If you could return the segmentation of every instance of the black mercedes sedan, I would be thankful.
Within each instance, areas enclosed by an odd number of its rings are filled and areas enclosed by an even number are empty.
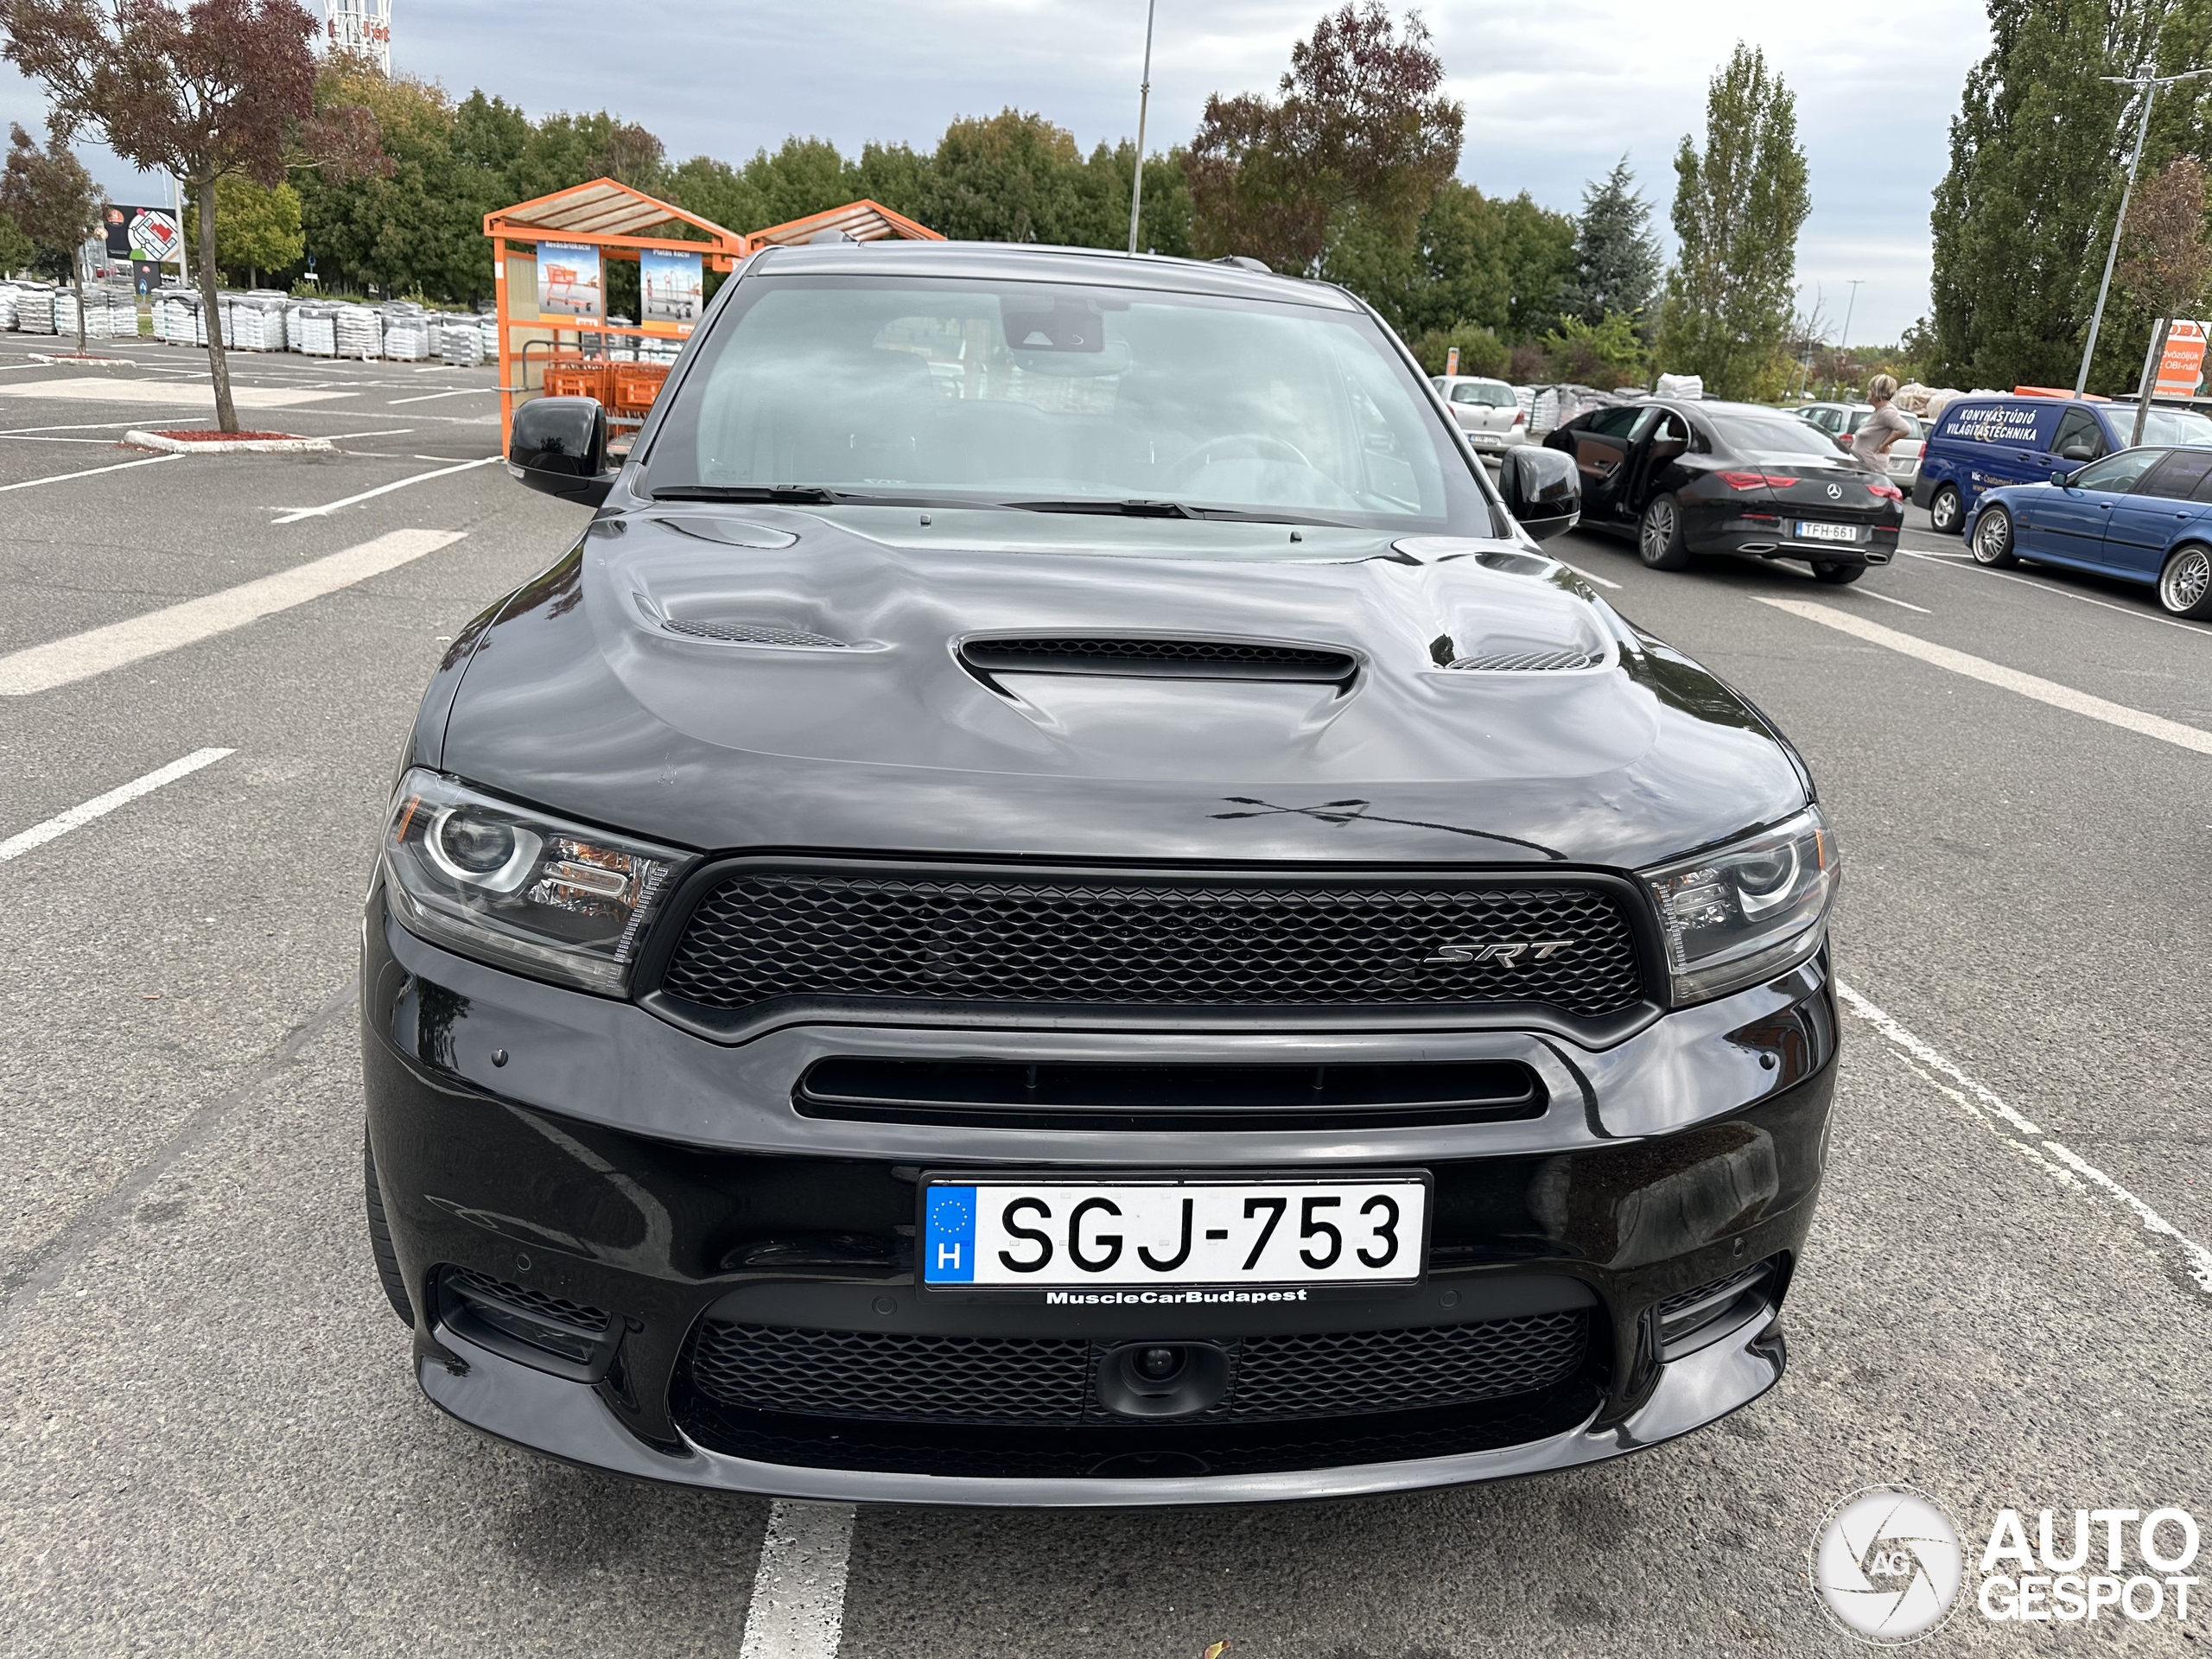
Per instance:
[[[613,462],[598,404],[543,397],[518,410],[509,463],[524,483],[596,509],[541,575],[471,622],[434,676],[398,773],[367,903],[362,976],[369,1236],[423,1391],[469,1425],[575,1463],[696,1486],[829,1500],[1097,1506],[1289,1499],[1441,1485],[1569,1467],[1669,1440],[1746,1405],[1783,1374],[1782,1310],[1821,1180],[1838,1032],[1826,932],[1839,855],[1804,764],[1767,719],[1710,673],[1621,618],[1537,542],[1574,522],[1575,474],[1551,451],[1516,450],[1494,486],[1406,349],[1343,290],[1226,264],[1031,248],[911,244],[767,249],[722,286],[628,455]]]
[[[1827,583],[1848,583],[1895,556],[1903,519],[1903,491],[1885,477],[1840,454],[1827,435],[1790,413],[1755,404],[1700,401],[1648,400],[1591,410],[1547,435],[1547,445],[1573,456],[1581,480],[1584,524],[1634,537],[1643,564],[1658,570],[1686,570],[1696,554],[1726,554],[1809,562],[1814,575]]]

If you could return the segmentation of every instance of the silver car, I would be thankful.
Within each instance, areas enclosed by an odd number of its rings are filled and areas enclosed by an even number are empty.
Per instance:
[[[1436,376],[1431,378],[1471,446],[1478,452],[1495,454],[1531,442],[1528,414],[1508,382],[1490,378],[1462,376]]]

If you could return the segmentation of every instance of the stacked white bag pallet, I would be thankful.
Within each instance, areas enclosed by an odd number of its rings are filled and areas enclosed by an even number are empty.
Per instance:
[[[474,367],[481,363],[483,357],[483,335],[474,315],[445,314],[435,318],[435,342],[439,359],[448,366]]]
[[[334,321],[336,308],[329,305],[303,304],[292,308],[287,320],[294,349],[309,356],[334,357],[337,348]]]
[[[388,302],[382,309],[383,355],[395,361],[424,361],[431,353],[431,335],[428,318],[420,308],[406,302]]]
[[[43,283],[19,284],[17,305],[18,327],[23,333],[43,334],[55,334],[54,289]]]
[[[335,308],[334,319],[336,356],[367,360],[383,354],[382,321],[378,312],[365,306],[342,303]]]
[[[14,283],[0,283],[0,329],[13,330],[17,327],[16,312],[18,289]]]
[[[481,315],[477,320],[483,343],[483,358],[485,361],[496,362],[499,359],[501,346],[497,315]]]

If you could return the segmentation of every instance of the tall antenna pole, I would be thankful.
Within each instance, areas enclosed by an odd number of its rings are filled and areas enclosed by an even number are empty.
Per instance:
[[[2101,78],[2108,83],[2141,88],[2145,99],[2137,139],[2130,160],[2121,203],[2116,219],[2089,330],[2073,393],[2077,399],[2082,397],[2097,341],[2133,189],[2146,140],[2155,95],[2159,87],[2212,73],[2212,68],[2200,68],[2163,78],[2151,75]]]
[[[1133,257],[1138,250],[1139,226],[1149,89],[1149,70],[1156,0],[1147,0],[1147,15],[1141,87],[1140,118],[1137,133],[1129,225],[1128,251]]]
[[[1847,342],[1849,327],[1855,309],[1856,289],[1866,279],[1849,279],[1850,294],[1847,298],[1847,313],[1840,334],[1835,366],[1840,371]],[[1837,388],[1837,382],[1832,377],[1831,385],[1832,396]]]

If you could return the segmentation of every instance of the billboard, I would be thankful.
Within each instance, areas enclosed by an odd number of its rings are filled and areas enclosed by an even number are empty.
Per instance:
[[[600,318],[605,314],[601,251],[596,245],[548,242],[537,244],[538,305],[541,315]]]
[[[648,249],[640,251],[641,324],[648,332],[688,336],[698,321],[703,304],[703,263],[700,253]]]
[[[136,259],[181,262],[183,238],[175,214],[168,209],[111,204],[102,213],[108,256],[116,260]]]
[[[2206,353],[2208,326],[2207,321],[2176,319],[2167,323],[2163,353],[2158,364],[2153,387],[2153,396],[2187,397],[2195,396],[2202,379]]]

